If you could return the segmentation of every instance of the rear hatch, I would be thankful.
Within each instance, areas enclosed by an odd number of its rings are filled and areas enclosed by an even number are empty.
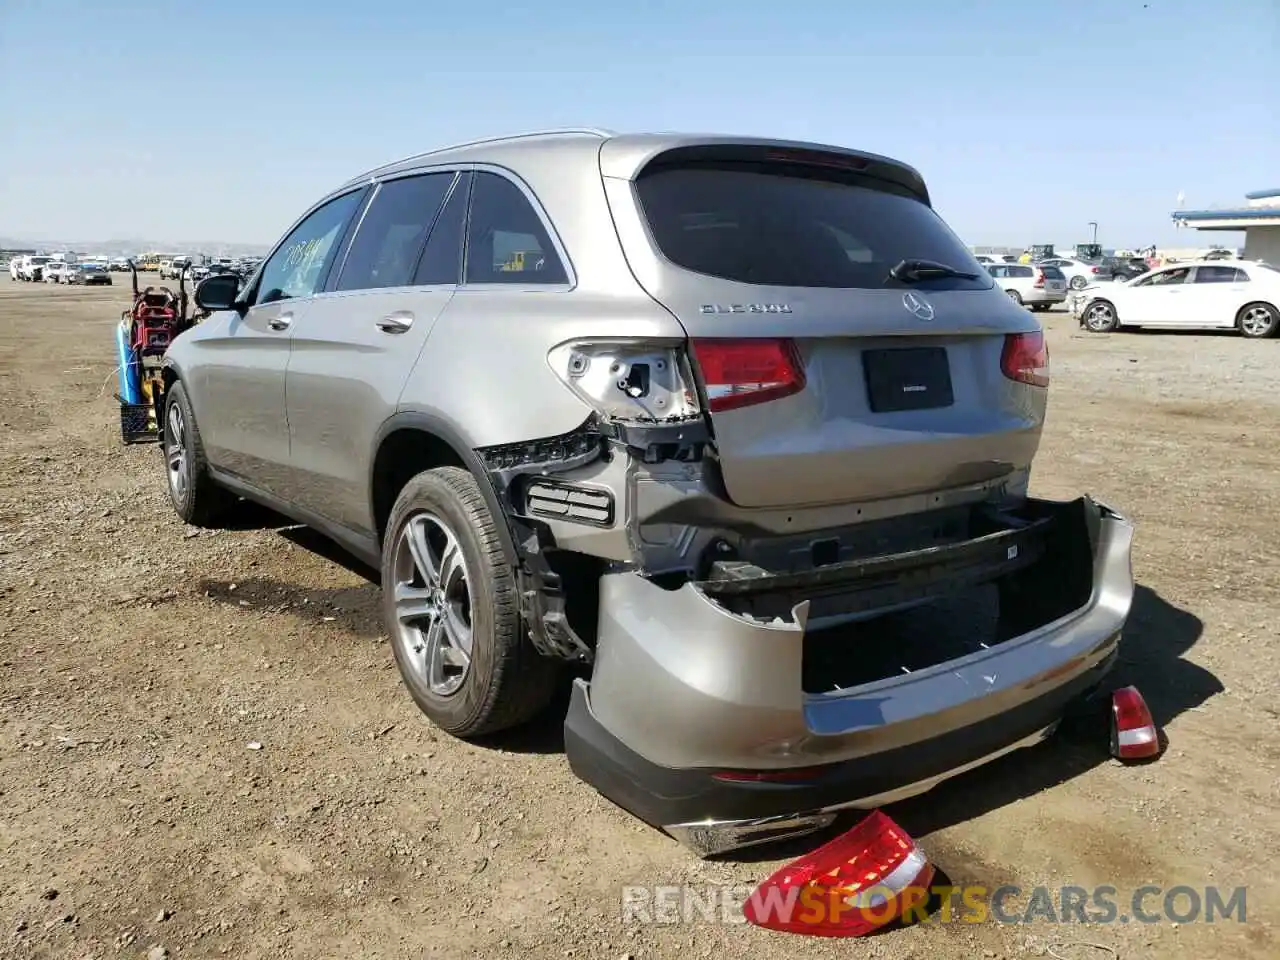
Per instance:
[[[1038,268],[1044,288],[1050,293],[1065,293],[1067,286],[1067,277],[1057,266],[1044,266]]]
[[[606,188],[628,261],[640,284],[684,325],[710,416],[725,494],[742,507],[776,507],[875,500],[993,480],[1029,466],[1036,450],[1044,411],[1047,358],[1037,323],[994,288],[991,277],[930,207],[924,186],[913,170],[881,158],[724,141],[665,150],[625,168],[634,146],[608,140],[600,153]],[[950,265],[963,277],[923,269],[894,279],[890,270],[906,259]]]

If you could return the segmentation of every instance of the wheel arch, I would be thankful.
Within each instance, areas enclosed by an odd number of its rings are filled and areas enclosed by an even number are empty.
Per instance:
[[[443,466],[456,466],[467,470],[475,477],[481,493],[495,522],[505,555],[514,567],[518,564],[518,554],[508,515],[481,460],[461,429],[443,416],[426,412],[404,411],[387,419],[376,433],[369,460],[369,483],[370,511],[377,543],[381,547],[392,508],[400,491],[411,477],[425,470]]]
[[[1280,316],[1280,303],[1274,303],[1268,300],[1256,299],[1252,299],[1242,304],[1235,314],[1235,326],[1238,331],[1242,326],[1242,320],[1245,312],[1252,307],[1259,306],[1264,307],[1270,310],[1273,316]],[[1274,327],[1270,336],[1275,336],[1278,331]]]

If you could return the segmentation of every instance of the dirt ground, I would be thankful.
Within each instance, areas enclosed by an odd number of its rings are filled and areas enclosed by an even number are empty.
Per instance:
[[[1247,922],[1067,924],[931,923],[852,942],[796,937],[718,921],[652,925],[622,918],[624,885],[755,884],[799,849],[707,863],[613,807],[569,773],[554,713],[536,728],[487,746],[466,745],[434,732],[401,688],[377,614],[375,585],[318,537],[265,518],[243,530],[202,534],[180,525],[167,504],[157,448],[119,443],[111,328],[127,298],[127,283],[100,290],[13,283],[0,280],[0,956],[21,957],[261,957],[890,958],[1273,958],[1280,955],[1280,887],[1271,859],[1280,847],[1280,586],[1275,575],[1280,549],[1280,342],[1248,342],[1230,335],[1081,334],[1063,313],[1046,315],[1054,367],[1049,420],[1033,486],[1038,494],[1069,499],[1087,491],[1135,520],[1134,571],[1141,585],[1115,684],[1139,682],[1170,742],[1156,764],[1126,768],[1107,758],[1103,737],[1070,732],[889,809],[955,883],[1116,887],[1121,914],[1138,886],[1247,887]]]

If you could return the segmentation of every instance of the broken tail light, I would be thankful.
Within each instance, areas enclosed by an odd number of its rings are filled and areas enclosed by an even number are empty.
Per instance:
[[[849,937],[866,935],[902,917],[907,911],[926,907],[934,869],[909,835],[878,809],[849,831],[774,873],[744,903],[744,914],[748,922],[767,929],[825,937]]]
[[[1159,737],[1151,713],[1138,689],[1132,685],[1115,691],[1112,695],[1112,722],[1111,753],[1120,760],[1143,759],[1155,756],[1160,752]]]
[[[1006,378],[1035,386],[1047,387],[1050,379],[1048,349],[1042,331],[1006,335],[1001,356],[1001,369]]]
[[[794,342],[788,339],[697,339],[692,342],[693,352],[702,377],[711,413],[736,409],[793,395],[804,388],[806,380],[802,361]]]

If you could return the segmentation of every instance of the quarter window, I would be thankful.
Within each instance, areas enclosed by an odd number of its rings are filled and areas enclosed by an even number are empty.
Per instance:
[[[467,283],[562,284],[567,282],[566,271],[542,222],[523,192],[510,180],[492,173],[480,172],[474,176],[467,231],[465,278]]]
[[[264,304],[286,299],[307,297],[316,293],[324,280],[347,222],[357,207],[363,194],[362,188],[343,195],[318,208],[293,230],[262,267],[255,304]]]
[[[379,188],[361,222],[352,242],[335,289],[352,290],[405,286],[411,284],[418,260],[445,196],[454,179],[454,174],[450,172],[408,177],[383,183]]]

